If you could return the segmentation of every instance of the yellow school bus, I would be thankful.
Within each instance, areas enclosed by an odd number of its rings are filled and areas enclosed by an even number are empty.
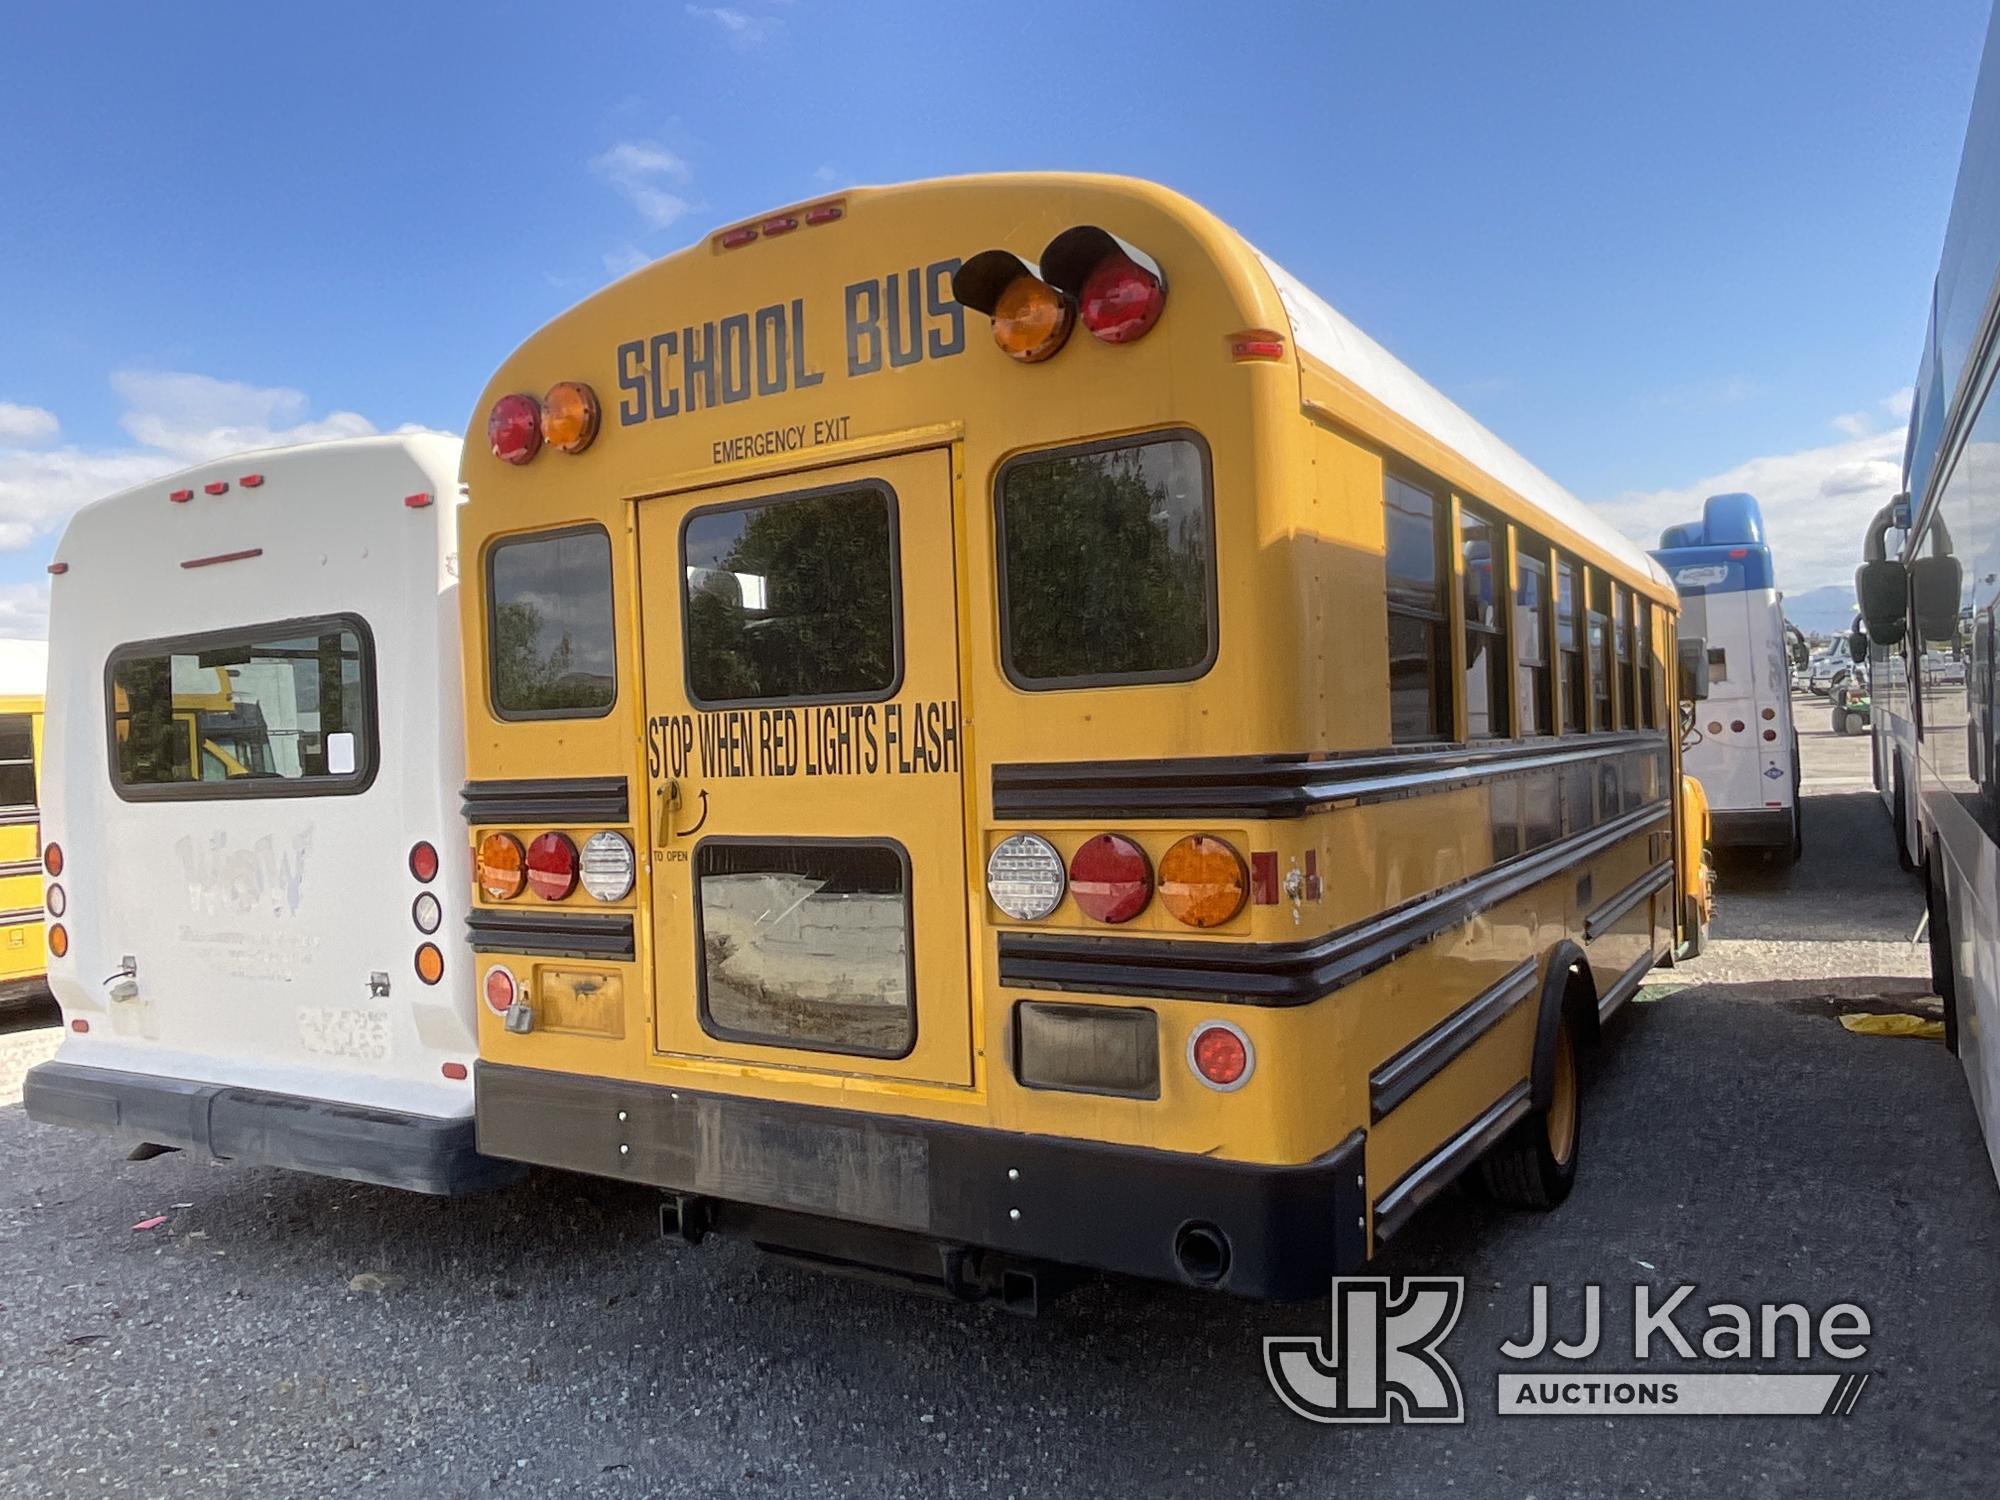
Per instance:
[[[1103,176],[1005,175],[844,192],[733,225],[608,287],[530,337],[496,373],[474,413],[461,526],[470,846],[480,889],[468,924],[484,997],[475,1105],[482,1152],[660,1186],[671,1230],[736,1232],[824,1263],[1031,1301],[1048,1266],[1094,1267],[1265,1296],[1315,1295],[1471,1164],[1503,1198],[1549,1206],[1569,1190],[1580,1131],[1577,1053],[1677,940],[1674,591],[1652,562],[1212,215],[1165,188]]]
[[[0,1011],[47,999],[43,880],[38,804],[47,649],[43,642],[0,641]]]

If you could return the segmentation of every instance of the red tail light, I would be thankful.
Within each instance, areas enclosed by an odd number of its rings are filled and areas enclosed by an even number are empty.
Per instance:
[[[512,465],[525,465],[534,458],[542,445],[540,406],[532,396],[516,393],[504,396],[495,402],[489,415],[488,438],[494,456]]]
[[[1210,1022],[1200,1026],[1190,1039],[1188,1056],[1190,1065],[1203,1082],[1220,1091],[1231,1091],[1241,1087],[1247,1081],[1254,1066],[1254,1054],[1247,1036],[1235,1026],[1222,1022]]]
[[[439,856],[434,846],[421,840],[410,849],[409,866],[411,874],[421,883],[428,883],[436,877],[439,869]]]
[[[58,877],[63,873],[64,865],[63,851],[58,843],[52,842],[45,848],[44,859],[45,871],[52,877]]]
[[[1136,341],[1156,324],[1165,301],[1165,289],[1158,277],[1120,254],[1104,259],[1086,279],[1079,300],[1079,318],[1087,330],[1102,341],[1115,344]]]
[[[1068,869],[1069,890],[1080,909],[1095,920],[1113,924],[1128,921],[1143,911],[1152,896],[1154,875],[1144,850],[1131,839],[1109,833],[1096,836],[1082,845],[1071,858]]]
[[[527,878],[530,889],[543,899],[554,901],[565,899],[576,887],[579,871],[578,853],[575,844],[565,835],[558,832],[547,832],[534,839],[527,849]]]

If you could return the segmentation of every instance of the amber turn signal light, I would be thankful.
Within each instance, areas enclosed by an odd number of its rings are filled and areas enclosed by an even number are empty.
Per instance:
[[[1216,927],[1229,921],[1242,909],[1249,887],[1242,858],[1232,846],[1218,837],[1196,834],[1180,840],[1169,849],[1158,866],[1157,892],[1171,915],[1184,924],[1200,928]]]

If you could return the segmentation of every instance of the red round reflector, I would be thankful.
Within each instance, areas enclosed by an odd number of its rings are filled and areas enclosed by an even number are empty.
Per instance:
[[[1134,341],[1148,332],[1157,322],[1164,304],[1165,289],[1158,277],[1122,255],[1109,255],[1097,265],[1085,281],[1079,299],[1079,317],[1088,331],[1101,340],[1113,344]]]
[[[1073,854],[1068,867],[1069,889],[1077,904],[1090,918],[1107,923],[1122,923],[1138,915],[1149,902],[1153,888],[1152,868],[1144,850],[1131,839],[1108,833],[1092,837]]]
[[[1190,1040],[1189,1058],[1194,1070],[1209,1085],[1221,1090],[1238,1088],[1248,1077],[1252,1064],[1252,1056],[1247,1038],[1235,1027],[1221,1023],[1208,1023],[1199,1029]]]
[[[441,1064],[441,1075],[450,1081],[464,1081],[468,1076],[468,1069],[464,1063],[452,1061]]]
[[[506,968],[497,966],[488,970],[483,983],[483,991],[486,1002],[490,1008],[499,1013],[505,1013],[515,1001],[517,990],[515,978]]]
[[[534,459],[542,444],[540,406],[532,396],[516,393],[501,397],[493,406],[489,415],[488,436],[493,455],[510,464],[523,465]]]
[[[545,900],[563,900],[575,889],[580,871],[576,845],[563,833],[547,832],[534,839],[527,849],[527,878],[530,889]]]
[[[437,851],[430,843],[420,841],[412,847],[409,857],[410,872],[421,883],[428,883],[436,877],[439,869],[439,857]]]

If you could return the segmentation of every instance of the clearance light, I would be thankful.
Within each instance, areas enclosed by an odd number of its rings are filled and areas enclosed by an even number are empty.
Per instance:
[[[1208,1087],[1225,1092],[1240,1089],[1248,1080],[1254,1068],[1254,1050],[1247,1035],[1232,1023],[1211,1021],[1196,1028],[1189,1041],[1188,1060],[1191,1069]]]
[[[592,387],[580,382],[562,382],[551,388],[545,396],[540,417],[542,439],[548,446],[569,454],[580,453],[591,445],[599,430],[600,407]]]
[[[542,444],[541,417],[539,408],[533,397],[515,392],[498,399],[490,411],[487,432],[493,456],[513,465],[525,465],[535,457]]]
[[[722,249],[733,249],[754,242],[759,234],[755,226],[745,226],[721,234],[718,241]]]
[[[69,563],[62,561],[58,561],[47,564],[47,572],[51,575],[63,575],[69,570]]]
[[[229,488],[229,484],[225,481],[213,481],[206,483],[203,487],[204,494],[211,496],[219,496],[225,494]]]
[[[1186,925],[1202,928],[1218,926],[1231,920],[1243,907],[1248,888],[1243,861],[1235,849],[1224,840],[1208,835],[1192,835],[1174,844],[1160,862],[1158,886],[1161,897],[1171,915]]]
[[[1130,838],[1108,833],[1091,838],[1080,847],[1070,861],[1068,871],[1069,888],[1078,905],[1090,918],[1107,923],[1123,923],[1138,915],[1148,903],[1153,891],[1153,872],[1144,850]]]
[[[509,900],[519,896],[525,887],[527,878],[525,852],[519,840],[507,833],[490,833],[482,840],[477,853],[477,879],[483,893],[493,900]]]
[[[57,958],[65,957],[69,948],[69,938],[66,930],[59,922],[50,926],[47,936],[48,949]]]
[[[168,497],[171,503],[182,504],[189,503],[193,499],[194,491],[190,488],[173,490]]]
[[[799,220],[796,216],[787,214],[776,216],[763,222],[760,227],[762,235],[767,238],[789,232],[799,227]]]
[[[1228,341],[1232,358],[1239,362],[1280,361],[1285,358],[1285,343],[1283,334],[1267,329],[1248,329],[1231,335]]]
[[[812,207],[805,212],[804,221],[807,226],[816,226],[840,220],[844,215],[844,207],[839,203],[828,203]]]
[[[87,1034],[91,1028],[88,1019],[79,1017],[71,1020],[69,1029],[79,1034]]]
[[[468,1076],[468,1068],[463,1062],[449,1061],[441,1064],[441,1073],[444,1078],[453,1081],[464,1081]]]
[[[427,986],[438,984],[443,975],[444,961],[441,953],[435,944],[423,943],[416,951],[414,965],[418,977]]]
[[[249,474],[240,477],[238,483],[243,488],[249,489],[262,487],[265,477],[261,474]]]
[[[483,995],[488,1006],[496,1012],[504,1014],[513,1004],[518,994],[518,985],[512,973],[503,966],[496,966],[488,970],[483,983]]]
[[[1015,834],[999,842],[990,855],[986,872],[988,895],[1004,914],[1015,921],[1035,921],[1047,917],[1061,902],[1065,889],[1065,871],[1061,857],[1048,841],[1035,834]]]
[[[620,901],[631,891],[634,881],[636,862],[633,848],[629,841],[616,832],[602,831],[591,836],[583,846],[580,863],[582,885],[593,898],[603,902]]]
[[[549,902],[563,900],[573,892],[578,882],[579,864],[577,847],[565,834],[547,831],[533,840],[526,852],[527,883],[534,894]]]

